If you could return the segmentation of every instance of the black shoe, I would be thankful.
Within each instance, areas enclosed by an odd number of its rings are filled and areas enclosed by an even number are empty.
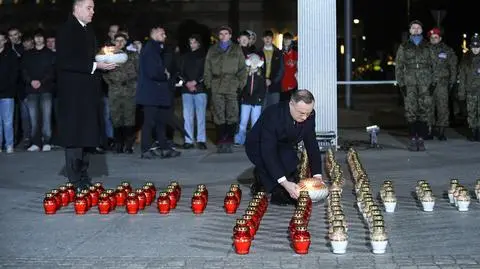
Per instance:
[[[157,158],[157,154],[155,154],[153,150],[148,150],[144,152],[143,152],[140,157],[142,159],[153,159]]]
[[[230,144],[225,144],[224,149],[225,147],[225,153],[233,153],[233,144],[232,144],[228,143]]]
[[[197,144],[197,148],[201,150],[206,150],[207,148],[207,146],[205,142],[198,142]]]
[[[417,141],[417,145],[418,151],[425,151],[426,149],[425,150],[424,140],[422,139],[418,139]]]
[[[132,148],[126,148],[125,151],[126,154],[133,154],[134,152]]]
[[[115,145],[116,153],[120,154],[125,152],[124,149],[124,145],[120,143],[118,143]]]
[[[181,155],[181,152],[177,151],[173,149],[170,149],[166,150],[162,150],[161,153],[161,158],[165,159],[166,158],[172,158],[177,157]]]
[[[408,149],[410,151],[418,151],[418,149],[417,140],[415,138],[411,138],[409,142]]]
[[[438,140],[442,141],[446,141],[447,139],[447,137],[445,135],[445,127],[439,127],[438,132]]]
[[[273,204],[283,206],[291,205],[295,205],[296,204],[296,200],[290,197],[290,196],[286,190],[281,186],[277,186],[272,192],[270,203]]]
[[[191,143],[186,143],[182,145],[183,149],[190,149],[194,148],[194,145]]]
[[[102,147],[96,147],[92,153],[95,154],[101,154],[99,155],[105,154],[105,149]]]
[[[225,146],[227,145],[223,144],[218,144],[217,147],[217,153],[226,153],[226,148]]]
[[[25,150],[29,148],[32,144],[30,139],[29,138],[25,138],[23,142],[23,146]]]

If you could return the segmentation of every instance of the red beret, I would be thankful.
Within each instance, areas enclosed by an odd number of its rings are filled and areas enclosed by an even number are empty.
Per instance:
[[[438,28],[435,28],[431,29],[428,33],[428,37],[430,37],[430,36],[435,34],[436,35],[441,36],[441,30]]]

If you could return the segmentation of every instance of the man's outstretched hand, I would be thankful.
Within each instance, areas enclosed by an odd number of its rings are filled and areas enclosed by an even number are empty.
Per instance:
[[[287,180],[281,183],[281,184],[286,190],[289,194],[291,198],[296,199],[298,199],[300,192],[300,187],[295,183]]]

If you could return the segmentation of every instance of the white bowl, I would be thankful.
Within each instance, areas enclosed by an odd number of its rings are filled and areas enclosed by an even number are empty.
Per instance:
[[[117,53],[113,54],[98,54],[95,56],[95,60],[98,62],[113,63],[117,64],[121,64],[125,63],[128,59],[128,55],[125,53]]]
[[[330,241],[332,246],[333,253],[336,254],[344,254],[346,253],[346,249],[348,244],[348,240],[344,241]]]

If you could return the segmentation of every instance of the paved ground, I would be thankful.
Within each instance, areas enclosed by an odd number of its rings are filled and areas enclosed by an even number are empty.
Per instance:
[[[323,203],[315,206],[309,228],[312,235],[312,243],[309,254],[304,256],[295,255],[286,238],[286,229],[294,208],[270,206],[252,246],[250,255],[238,256],[233,251],[230,238],[235,219],[244,211],[249,196],[245,195],[236,216],[227,216],[222,210],[223,199],[229,183],[240,182],[246,195],[248,191],[246,183],[251,175],[251,166],[240,148],[231,155],[218,155],[209,151],[185,151],[179,159],[143,161],[136,156],[122,156],[111,154],[93,157],[92,174],[108,187],[114,187],[124,180],[128,180],[137,187],[149,179],[162,189],[172,179],[178,180],[184,189],[179,207],[167,216],[159,215],[153,206],[133,217],[118,209],[110,215],[100,216],[94,209],[84,216],[76,216],[71,206],[50,217],[43,214],[42,201],[45,192],[62,184],[65,180],[60,174],[63,163],[63,154],[60,150],[48,153],[33,153],[19,152],[9,156],[0,153],[0,268],[480,268],[480,228],[480,205],[475,199],[469,212],[459,212],[449,204],[444,195],[450,177],[458,177],[464,185],[472,190],[476,178],[480,177],[480,143],[467,142],[463,137],[450,131],[454,138],[445,143],[435,141],[428,143],[428,152],[410,153],[405,150],[406,139],[385,132],[380,137],[384,150],[365,150],[361,140],[366,137],[364,133],[353,129],[341,129],[340,134],[345,145],[349,141],[356,145],[376,192],[385,177],[394,180],[399,202],[396,213],[384,214],[390,238],[387,253],[383,255],[372,255],[367,239],[367,230],[354,206],[351,180],[346,178],[344,205],[350,228],[347,255],[333,255],[326,241],[325,209]],[[412,194],[417,179],[425,179],[431,184],[438,201],[434,212],[428,213],[420,210]],[[193,216],[189,208],[189,201],[194,187],[200,183],[206,184],[210,194],[209,206],[203,216]],[[339,151],[336,157],[344,163],[344,153]]]

